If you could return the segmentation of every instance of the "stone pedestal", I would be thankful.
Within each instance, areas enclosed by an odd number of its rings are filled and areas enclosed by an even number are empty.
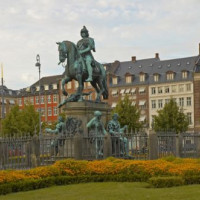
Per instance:
[[[63,109],[66,114],[66,117],[74,117],[78,119],[82,120],[83,137],[84,136],[88,136],[87,124],[94,116],[94,111],[100,111],[102,114],[102,118],[101,118],[104,124],[105,127],[105,129],[108,121],[112,117],[110,116],[111,112],[111,107],[106,103],[97,103],[90,101],[84,101],[82,102],[67,102]]]

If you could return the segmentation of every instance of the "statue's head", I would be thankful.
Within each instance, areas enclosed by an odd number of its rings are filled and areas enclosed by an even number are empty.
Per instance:
[[[95,111],[94,114],[95,117],[100,118],[102,115],[103,114],[99,111]]]
[[[59,116],[58,121],[60,122],[64,122],[64,118],[61,116]]]
[[[89,33],[86,27],[84,25],[82,29],[81,28],[81,32],[80,32],[82,37],[85,38],[83,37],[88,37],[89,35]]]
[[[112,117],[113,120],[118,120],[119,116],[117,113],[114,113]]]

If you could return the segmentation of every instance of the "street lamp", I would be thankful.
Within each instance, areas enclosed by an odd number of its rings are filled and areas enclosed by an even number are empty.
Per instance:
[[[41,98],[40,95],[41,97],[40,90],[41,92],[40,88],[41,90],[40,79],[40,70],[41,66],[40,62],[40,58],[39,54],[37,54],[36,59],[37,62],[36,62],[35,66],[38,67],[39,71],[39,135],[41,138]]]

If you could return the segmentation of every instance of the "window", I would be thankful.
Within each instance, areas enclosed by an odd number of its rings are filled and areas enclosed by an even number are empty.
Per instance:
[[[30,99],[30,102],[33,106],[34,102],[34,98],[32,96]]]
[[[172,72],[168,73],[167,74],[167,80],[173,80],[174,78],[174,73]]]
[[[188,72],[186,71],[182,71],[182,78],[185,79],[188,77]]]
[[[88,100],[92,100],[92,95],[90,95],[92,94],[88,95]]]
[[[55,117],[58,113],[57,110],[58,112],[57,107],[54,107],[53,109],[53,113]]]
[[[36,86],[36,91],[39,91],[39,86]]]
[[[172,85],[172,93],[175,93],[177,90],[177,86],[176,85]]]
[[[51,103],[51,95],[48,95],[48,103]]]
[[[140,88],[139,89],[139,94],[145,94],[146,91],[144,87]]]
[[[136,93],[136,88],[132,88],[130,92],[131,95],[135,95]]]
[[[163,106],[163,101],[164,100],[160,99],[158,101],[158,108],[162,108]]]
[[[183,98],[179,98],[179,106],[182,106],[183,108],[184,104],[184,98],[182,97]]]
[[[44,108],[41,108],[41,115],[44,116],[45,116],[45,112]]]
[[[189,83],[190,84],[186,84],[186,91],[191,91],[191,84]]]
[[[72,87],[72,82],[71,81],[67,83],[67,89],[71,89]]]
[[[41,104],[44,104],[44,96],[41,96]]]
[[[146,101],[145,100],[141,100],[140,102],[139,100],[139,105],[140,109],[145,109],[146,107]]]
[[[187,113],[187,116],[189,124],[190,126],[192,123],[192,113]]]
[[[126,76],[126,83],[131,83],[132,81],[132,76],[128,75],[130,76]]]
[[[118,77],[113,77],[112,80],[112,84],[115,85],[118,83],[117,78]]]
[[[49,90],[49,86],[47,85],[44,86],[45,90]]]
[[[157,108],[156,107],[156,100],[151,100],[152,108],[153,109]]]
[[[140,82],[144,82],[145,80],[145,74],[140,74],[139,79],[140,77]]]
[[[184,84],[180,84],[179,87],[179,92],[184,92]]]
[[[79,88],[78,87],[78,81],[75,81],[75,89]]]
[[[154,87],[151,88],[151,93],[154,94],[156,94],[156,88]]]
[[[40,97],[36,96],[36,104],[39,104],[39,98]]]
[[[169,86],[165,86],[165,93],[169,93],[170,91]]]
[[[53,84],[53,89],[57,89],[57,84]]]
[[[57,101],[57,95],[53,95],[53,102],[56,103]]]
[[[191,106],[191,97],[187,97],[187,106]]]
[[[154,76],[154,82],[158,82],[159,80],[159,76],[160,75],[156,74]]]
[[[118,90],[117,89],[113,89],[111,93],[113,97],[117,97],[118,95]]]
[[[158,92],[160,95],[163,91],[163,88],[162,87],[158,87]]]
[[[52,116],[52,108],[50,107],[48,107],[48,116]]]

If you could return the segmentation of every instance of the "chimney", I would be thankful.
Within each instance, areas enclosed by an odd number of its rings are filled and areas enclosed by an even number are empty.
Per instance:
[[[132,56],[132,62],[135,62],[136,60],[136,56]]]
[[[155,53],[155,58],[158,59],[159,59],[159,53]]]

